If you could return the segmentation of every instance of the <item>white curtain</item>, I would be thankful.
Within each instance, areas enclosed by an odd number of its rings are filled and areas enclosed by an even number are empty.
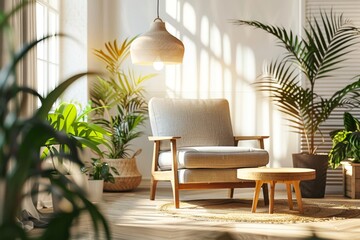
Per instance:
[[[3,48],[2,51],[2,60],[6,62],[6,60],[9,56],[9,51],[21,49],[24,44],[36,39],[36,5],[35,3],[29,4],[11,18],[11,33],[12,39],[8,39],[11,41],[4,41],[0,43]],[[19,85],[30,87],[36,89],[36,49],[32,49],[18,65],[17,72],[17,81]],[[28,95],[20,96],[22,103],[22,107],[21,116],[23,117],[30,116],[36,108],[36,104],[37,100],[33,97]],[[33,203],[31,196],[27,194],[27,197],[24,199],[22,208],[26,210],[33,217],[39,219],[39,215]],[[23,1],[19,0],[7,0],[2,3],[5,10],[8,11]],[[28,193],[30,192],[34,181],[28,181],[25,186],[24,192]],[[28,225],[26,228],[30,229],[33,227]]]
[[[13,37],[11,43],[5,43],[5,49],[9,49],[13,48],[18,51],[24,44],[36,39],[36,5],[34,2],[33,4],[29,4],[11,18],[12,35]],[[17,76],[18,85],[30,87],[36,89],[36,49],[34,48],[27,54],[23,61],[22,60],[19,65],[18,63]],[[22,116],[27,116],[31,115],[36,108],[36,99],[33,97],[27,95],[23,97],[23,101]],[[8,0],[3,3],[6,10],[8,11],[23,1],[19,0]]]

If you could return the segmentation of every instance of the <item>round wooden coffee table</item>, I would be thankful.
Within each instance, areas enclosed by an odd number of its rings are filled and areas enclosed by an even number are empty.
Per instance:
[[[247,180],[254,180],[256,183],[252,207],[252,212],[255,213],[257,206],[260,190],[264,183],[270,183],[270,196],[269,213],[272,214],[274,207],[274,199],[275,183],[285,183],[286,185],[289,208],[292,210],[293,208],[291,185],[293,185],[295,191],[297,202],[299,212],[303,213],[303,210],[301,192],[299,186],[301,180],[310,180],[315,178],[315,170],[311,169],[303,168],[243,168],[237,170],[237,178]]]

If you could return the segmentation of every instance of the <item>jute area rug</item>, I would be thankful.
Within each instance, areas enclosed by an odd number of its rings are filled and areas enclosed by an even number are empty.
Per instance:
[[[318,222],[342,220],[352,218],[360,218],[360,201],[341,199],[336,200],[318,199],[303,199],[304,214],[300,214],[297,210],[296,200],[294,203],[294,210],[289,210],[287,200],[283,199],[274,200],[274,214],[268,214],[268,206],[264,206],[263,202],[259,201],[256,213],[251,213],[252,200],[230,199],[209,199],[207,200],[195,200],[180,202],[180,209],[175,209],[173,203],[166,203],[158,206],[158,210],[165,214],[177,217],[195,220],[212,221],[237,222],[258,223],[263,223],[284,224],[295,223]]]

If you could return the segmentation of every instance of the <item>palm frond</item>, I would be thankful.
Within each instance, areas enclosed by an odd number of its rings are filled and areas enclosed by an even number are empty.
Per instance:
[[[314,145],[314,138],[316,133],[320,133],[319,128],[320,124],[325,121],[336,107],[344,105],[353,106],[359,106],[359,95],[360,83],[356,82],[338,91],[330,99],[324,99],[314,92],[316,81],[332,76],[333,72],[343,67],[339,64],[347,60],[346,56],[353,51],[353,46],[358,43],[359,29],[355,26],[349,20],[344,18],[342,14],[338,15],[331,11],[328,14],[321,11],[319,19],[313,18],[308,20],[308,28],[304,28],[305,38],[298,37],[290,30],[256,21],[235,20],[234,23],[240,25],[248,25],[264,31],[272,35],[277,39],[280,46],[286,49],[287,52],[282,59],[270,62],[264,69],[263,73],[258,79],[256,83],[257,90],[269,93],[272,100],[281,112],[285,114],[290,126],[297,132],[305,135],[308,142],[308,152],[313,154],[316,149]],[[304,80],[301,85],[299,85],[300,80]],[[299,74],[303,75],[302,79]]]
[[[314,84],[315,80],[327,77],[326,74],[335,70],[339,69],[338,64],[346,60],[343,56],[347,55],[349,53],[348,49],[358,42],[354,41],[359,33],[359,29],[351,24],[348,20],[344,19],[342,15],[336,15],[331,10],[330,16],[322,12],[321,13],[321,24],[314,17],[313,22],[308,19],[309,30],[305,30],[307,40],[302,40],[307,42],[306,45],[309,51],[313,53],[311,57],[307,59],[312,71],[308,80]],[[325,28],[325,35],[323,32],[321,27]]]
[[[128,39],[128,38],[123,41],[120,48],[118,47],[117,40],[114,40],[114,42],[109,42],[105,43],[105,47],[106,51],[100,50],[95,49],[93,52],[95,56],[99,58],[100,60],[106,64],[106,69],[112,74],[113,74],[117,73],[120,67],[129,55],[130,53],[130,48],[131,44],[135,39],[137,37],[132,37],[134,38]]]
[[[149,79],[155,75],[151,74],[143,76],[134,74],[134,71],[129,69],[125,71],[122,65],[129,55],[130,45],[135,38],[126,39],[119,45],[116,40],[105,44],[105,50],[95,50],[94,53],[98,58],[106,64],[106,68],[109,72],[108,78],[98,77],[90,92],[90,97],[94,105],[105,107],[97,111],[93,119],[95,123],[99,124],[112,133],[110,137],[111,145],[108,149],[108,157],[112,158],[125,157],[129,157],[130,143],[133,139],[138,137],[143,133],[138,129],[145,122],[147,111],[147,105],[144,94],[145,90],[142,85],[144,81]]]

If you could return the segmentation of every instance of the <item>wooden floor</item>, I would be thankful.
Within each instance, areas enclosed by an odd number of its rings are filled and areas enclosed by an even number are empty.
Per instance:
[[[113,239],[214,239],[301,239],[360,239],[360,219],[345,220],[325,222],[294,224],[264,224],[242,223],[198,221],[176,218],[162,214],[155,208],[163,203],[171,201],[171,190],[166,188],[158,189],[156,200],[154,201],[149,200],[149,189],[142,187],[132,192],[116,193],[104,193],[102,202],[98,204],[107,218],[111,227]],[[227,195],[227,190],[210,190],[194,191],[181,191],[181,199],[225,198]],[[80,220],[76,228],[77,235],[75,239],[94,239],[92,228],[88,219],[85,218]],[[253,189],[241,189],[235,191],[235,197],[252,199]],[[281,198],[286,199],[285,191],[276,191],[276,198]],[[342,198],[341,194],[339,195],[327,195],[324,200],[335,198]]]

